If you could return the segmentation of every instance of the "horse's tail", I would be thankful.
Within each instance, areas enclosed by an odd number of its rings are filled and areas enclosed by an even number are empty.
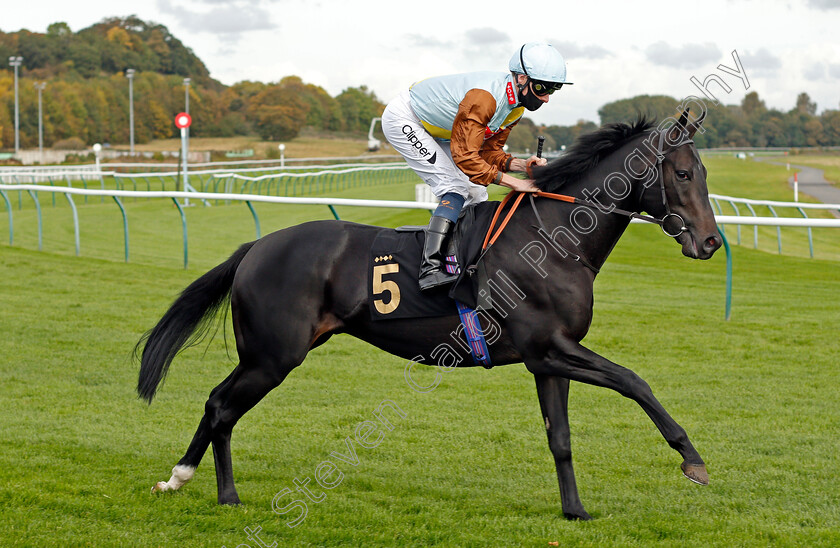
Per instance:
[[[166,375],[173,359],[181,349],[194,345],[201,341],[211,327],[213,318],[222,305],[228,302],[235,274],[241,262],[255,242],[250,242],[241,246],[228,260],[212,269],[189,285],[173,303],[154,328],[144,334],[135,347],[134,353],[135,358],[140,357],[140,369],[137,389],[139,396],[151,403],[160,384]],[[142,345],[142,356],[138,353]]]

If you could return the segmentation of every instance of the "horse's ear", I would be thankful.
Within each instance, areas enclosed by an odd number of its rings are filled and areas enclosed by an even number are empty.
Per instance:
[[[678,125],[682,127],[683,128],[687,128],[688,126],[688,118],[689,108],[686,108],[681,115],[678,121]]]
[[[688,132],[689,138],[693,138],[694,135],[698,129],[701,125],[706,115],[707,111],[703,110],[700,116],[696,120],[692,121],[688,128]]]
[[[684,140],[686,135],[688,135],[690,140],[692,126],[689,126],[688,119],[689,108],[686,108],[682,113],[677,123],[671,126],[666,135],[666,141],[670,146],[674,146],[680,143]],[[670,116],[669,120],[673,120],[674,118]]]

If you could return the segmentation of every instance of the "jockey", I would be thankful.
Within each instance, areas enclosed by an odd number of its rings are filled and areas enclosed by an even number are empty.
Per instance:
[[[443,267],[446,250],[445,243],[464,206],[487,200],[487,185],[496,184],[524,192],[537,190],[532,180],[513,177],[507,172],[524,172],[534,165],[544,165],[546,160],[533,156],[526,160],[516,158],[504,152],[503,147],[513,126],[519,121],[525,110],[534,111],[548,101],[551,94],[566,84],[566,65],[562,56],[552,45],[532,41],[518,48],[509,61],[509,73],[480,72],[437,77],[419,81],[388,104],[381,119],[384,135],[392,146],[405,157],[407,163],[431,188],[440,201],[430,220],[424,245],[419,284],[423,290],[452,282],[456,276],[447,273]]]

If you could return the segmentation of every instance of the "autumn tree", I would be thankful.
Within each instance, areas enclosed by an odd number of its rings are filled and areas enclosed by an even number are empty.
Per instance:
[[[255,129],[263,140],[285,141],[295,138],[305,123],[308,109],[307,103],[298,96],[287,93],[287,88],[281,84],[268,86],[251,99],[248,106],[248,114],[253,123]]]
[[[21,144],[25,147],[38,146],[38,118],[36,82],[47,81],[43,96],[43,124],[45,145],[75,137],[87,143],[126,144],[129,139],[129,110],[127,68],[135,69],[134,92],[135,142],[175,136],[174,115],[184,109],[184,76],[192,79],[189,89],[190,110],[194,120],[192,136],[258,135],[273,140],[292,140],[305,126],[320,132],[348,132],[360,137],[366,134],[373,118],[380,117],[385,107],[367,86],[346,88],[336,97],[294,75],[272,84],[244,80],[228,87],[211,78],[205,64],[163,25],[133,17],[108,18],[75,33],[63,21],[50,24],[44,34],[24,30],[8,33],[0,32],[0,60],[19,55],[25,58],[19,72]],[[840,110],[826,110],[817,116],[817,106],[805,92],[799,94],[789,111],[769,108],[754,90],[735,105],[706,103],[708,113],[702,130],[693,137],[698,147],[741,146],[840,146]],[[526,117],[515,127],[507,143],[514,151],[535,150],[537,135],[545,135],[547,150],[570,145],[582,134],[598,128],[593,122],[581,120],[572,125],[540,127]],[[601,123],[633,121],[641,114],[660,120],[676,113],[677,99],[660,95],[642,95],[607,103],[598,110]],[[13,71],[6,65],[0,66],[0,146],[10,147],[14,141],[14,100]]]

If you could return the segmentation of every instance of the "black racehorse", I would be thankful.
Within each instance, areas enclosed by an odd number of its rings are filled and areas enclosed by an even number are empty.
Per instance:
[[[684,431],[656,399],[647,383],[635,374],[580,345],[589,328],[593,309],[593,281],[633,216],[656,222],[681,245],[684,256],[708,260],[722,244],[707,193],[706,170],[691,139],[703,119],[690,120],[687,111],[658,125],[642,119],[630,124],[610,124],[580,138],[564,156],[534,171],[538,186],[545,192],[518,208],[481,261],[496,305],[482,314],[485,323],[496,326],[488,349],[494,366],[523,362],[535,377],[539,401],[559,481],[563,514],[571,519],[590,519],[579,499],[572,464],[567,408],[570,380],[608,388],[638,402],[671,446],[682,456],[682,472],[695,483],[708,484],[705,464]],[[337,221],[316,221],[281,230],[240,247],[231,257],[186,287],[155,327],[139,341],[135,352],[142,350],[138,394],[151,402],[177,351],[193,343],[230,299],[239,364],[211,393],[195,436],[167,482],[159,482],[152,490],[175,490],[191,479],[209,444],[214,448],[219,504],[239,504],[233,478],[230,445],[231,431],[238,420],[303,362],[308,352],[338,333],[347,333],[405,359],[441,366],[431,355],[460,328],[458,316],[372,321],[369,294],[369,254],[373,240],[384,228]],[[567,201],[550,199],[561,188]]]

